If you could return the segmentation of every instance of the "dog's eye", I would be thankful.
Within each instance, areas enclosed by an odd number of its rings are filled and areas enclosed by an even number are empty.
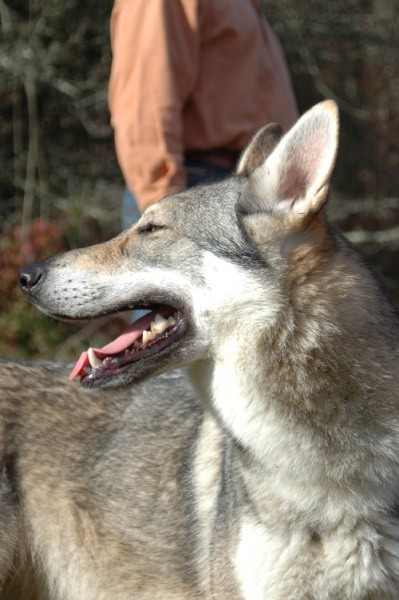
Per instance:
[[[139,226],[138,233],[141,234],[146,234],[151,233],[164,229],[164,225],[159,225],[150,222],[140,227]]]

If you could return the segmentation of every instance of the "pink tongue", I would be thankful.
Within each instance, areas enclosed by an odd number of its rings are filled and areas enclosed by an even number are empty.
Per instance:
[[[96,356],[101,359],[111,355],[117,354],[129,348],[142,334],[150,325],[154,318],[156,313],[150,312],[136,321],[123,332],[118,338],[106,345],[101,349],[93,348]],[[79,358],[69,376],[69,380],[73,380],[77,377],[83,375],[86,368],[90,367],[90,363],[88,357],[88,351],[84,351]]]
[[[96,354],[99,358],[103,358],[108,355],[116,354],[126,349],[133,344],[150,325],[155,317],[155,312],[150,312],[133,323],[117,338],[99,350],[96,349]]]

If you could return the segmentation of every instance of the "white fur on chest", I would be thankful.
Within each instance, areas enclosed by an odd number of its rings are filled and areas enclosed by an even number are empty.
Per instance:
[[[320,483],[325,465],[320,459],[320,453],[312,438],[295,423],[285,418],[279,412],[267,397],[267,389],[262,388],[258,376],[259,366],[254,363],[250,369],[240,363],[240,358],[233,352],[234,340],[226,340],[220,353],[223,357],[218,362],[213,374],[212,401],[222,419],[237,440],[253,454],[264,467],[262,478],[266,488],[271,491],[271,485],[279,497],[287,496],[288,501],[299,494],[295,500],[296,504],[303,502],[299,496],[304,496],[302,510],[309,510],[320,498],[320,493],[324,497],[328,490],[316,488]],[[310,497],[309,485],[312,485],[315,496]]]
[[[287,419],[260,393],[255,363],[252,370],[238,369],[237,358],[227,344],[213,373],[213,402],[229,429],[258,458],[259,472],[244,474],[249,495],[253,495],[257,515],[243,517],[235,560],[236,571],[244,600],[394,600],[399,598],[399,528],[393,520],[389,523],[381,514],[381,508],[385,506],[387,515],[392,504],[391,489],[372,479],[351,480],[351,465],[346,466],[348,481],[334,481],[328,465],[329,459],[333,470],[333,457],[328,452],[323,455],[312,435],[296,423]],[[355,462],[355,456],[349,462]]]
[[[235,567],[242,594],[245,600],[393,600],[399,598],[399,541],[380,532],[367,523],[360,523],[351,530],[344,525],[338,527],[334,531],[314,539],[306,529],[299,527],[293,531],[285,530],[279,526],[267,528],[250,517],[245,517],[242,522],[239,542],[235,558]]]

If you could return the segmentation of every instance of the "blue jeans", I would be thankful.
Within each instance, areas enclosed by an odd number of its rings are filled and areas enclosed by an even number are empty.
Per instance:
[[[140,211],[138,209],[136,199],[127,186],[124,191],[122,199],[121,218],[122,230],[126,229],[138,221],[141,215]]]

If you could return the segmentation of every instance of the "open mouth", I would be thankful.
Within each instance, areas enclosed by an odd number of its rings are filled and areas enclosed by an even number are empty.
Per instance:
[[[174,308],[166,306],[158,306],[147,314],[131,324],[118,338],[101,348],[90,348],[82,353],[69,376],[70,381],[79,378],[82,384],[87,385],[98,383],[103,379],[107,379],[123,373],[139,361],[154,357],[167,349],[183,335],[186,329],[186,322],[181,312]]]

